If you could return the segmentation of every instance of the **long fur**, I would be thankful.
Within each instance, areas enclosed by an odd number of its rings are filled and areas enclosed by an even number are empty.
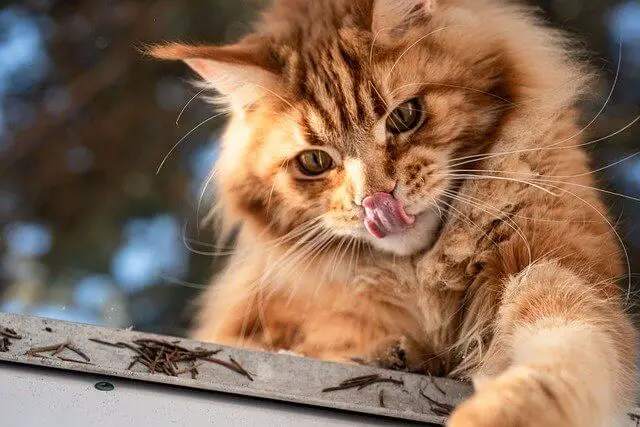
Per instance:
[[[235,82],[244,79],[242,101],[234,101],[233,93],[225,93],[231,116],[218,166],[219,214],[227,230],[239,229],[237,248],[226,269],[203,296],[194,337],[203,340],[270,350],[285,350],[328,360],[347,362],[351,356],[374,364],[475,379],[479,391],[452,416],[450,426],[609,426],[634,399],[636,339],[615,282],[625,273],[621,240],[605,211],[584,150],[589,126],[578,126],[578,107],[593,77],[577,44],[547,26],[526,7],[498,0],[391,1],[387,0],[276,0],[265,12],[254,33],[224,52],[261,52],[255,61],[242,56],[221,58],[204,48],[200,61],[233,63]],[[362,196],[389,189],[417,219],[414,230],[396,240],[373,240],[363,228]],[[422,99],[427,123],[411,134],[395,137],[384,134],[384,118],[395,106],[415,97]],[[317,180],[302,180],[295,161],[297,154],[314,145],[335,156],[336,168]],[[257,65],[278,83],[248,92]],[[153,54],[175,59],[176,46],[168,54],[158,47]],[[191,60],[195,47],[184,47],[184,60]],[[243,62],[253,74],[243,74]]]

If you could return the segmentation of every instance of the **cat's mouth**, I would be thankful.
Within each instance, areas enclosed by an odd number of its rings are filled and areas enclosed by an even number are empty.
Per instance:
[[[387,193],[378,193],[365,199],[362,204],[361,229],[361,236],[379,250],[401,256],[408,256],[427,250],[433,246],[440,237],[449,218],[448,209],[441,207],[436,204],[425,204],[424,209],[414,212],[418,206],[408,207],[401,201]],[[458,194],[461,182],[448,189],[453,194]],[[443,204],[450,206],[451,195],[443,197]]]
[[[387,193],[377,193],[368,197],[363,201],[364,213],[364,225],[368,232],[374,237],[378,239],[382,239],[394,235],[400,234],[411,228],[414,224],[416,219],[415,216],[409,215],[405,211],[403,203]]]

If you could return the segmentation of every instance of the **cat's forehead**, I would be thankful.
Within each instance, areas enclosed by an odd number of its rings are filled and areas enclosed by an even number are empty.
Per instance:
[[[391,38],[378,36],[371,30],[371,4],[326,0],[315,2],[293,0],[287,9],[276,8],[265,22],[262,33],[269,40],[287,86],[287,92],[291,98],[286,100],[298,107],[304,134],[315,144],[340,144],[346,140],[360,140],[368,134],[398,105],[418,93],[421,86],[415,83],[426,73],[415,68],[424,66],[412,59],[419,54],[425,54],[426,41],[417,32],[409,36],[403,33]]]
[[[346,34],[336,33],[317,40],[312,44],[307,44],[297,51],[290,51],[287,59],[288,69],[286,78],[290,91],[299,107],[305,132],[317,139],[314,143],[322,144],[331,143],[333,139],[350,134],[354,135],[372,127],[387,111],[386,102],[376,81],[374,69],[368,58],[368,49],[366,43],[357,46],[358,41]]]

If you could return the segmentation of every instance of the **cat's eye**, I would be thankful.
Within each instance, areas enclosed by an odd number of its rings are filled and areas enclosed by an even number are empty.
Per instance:
[[[395,135],[396,135],[414,130],[421,122],[423,114],[421,104],[419,100],[416,98],[405,102],[392,111],[388,117],[386,123],[386,127],[387,131]]]
[[[326,151],[320,150],[310,150],[300,153],[296,159],[301,172],[308,176],[318,176],[334,168],[334,162],[332,157]]]

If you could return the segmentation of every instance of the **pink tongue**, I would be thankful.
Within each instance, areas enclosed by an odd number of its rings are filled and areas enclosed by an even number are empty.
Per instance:
[[[415,218],[411,216],[407,215],[401,202],[396,199],[388,193],[377,193],[364,199],[363,204],[365,211],[365,217],[364,221],[366,229],[375,237],[381,239],[389,235],[400,233],[413,225]]]

